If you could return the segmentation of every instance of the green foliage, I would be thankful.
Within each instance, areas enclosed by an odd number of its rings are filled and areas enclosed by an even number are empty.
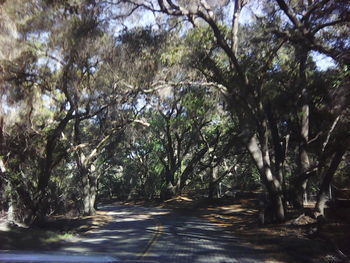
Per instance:
[[[238,33],[238,51],[231,53],[233,41],[231,20],[226,17],[229,4],[219,7],[213,4],[216,13],[211,24],[202,19],[193,28],[178,22],[176,18],[162,21],[156,26],[121,27],[130,24],[127,17],[113,15],[117,11],[129,13],[128,6],[121,5],[111,10],[108,2],[79,0],[73,1],[28,0],[23,2],[16,0],[1,5],[0,70],[0,113],[4,120],[1,135],[0,155],[6,167],[0,188],[9,187],[3,198],[16,204],[18,218],[29,222],[51,213],[84,213],[84,201],[98,192],[100,198],[155,198],[192,191],[202,190],[220,182],[230,188],[254,189],[265,183],[263,171],[247,153],[247,142],[256,133],[259,151],[265,150],[271,159],[263,168],[270,167],[273,175],[283,165],[284,187],[290,187],[300,171],[299,151],[304,142],[300,135],[302,117],[308,117],[310,142],[306,142],[310,163],[321,164],[316,177],[310,181],[310,187],[317,189],[334,153],[343,147],[341,142],[347,142],[349,126],[349,72],[346,60],[345,22],[326,30],[321,29],[306,41],[302,31],[281,17],[281,11],[275,2],[263,1],[263,15],[241,24]],[[330,22],[324,10],[337,16],[348,10],[331,2],[308,20],[310,34],[323,22]],[[323,71],[319,71],[310,50],[317,48],[338,60],[336,67]],[[336,175],[338,182],[345,182],[349,164],[344,161]],[[294,2],[291,6],[301,17],[306,9],[302,4]],[[282,162],[278,159],[280,146],[285,147],[288,138],[288,148]],[[303,65],[299,54],[306,50],[306,59]],[[299,109],[307,102],[310,114]],[[218,178],[213,178],[213,168],[217,168]],[[8,50],[8,43],[13,43],[13,52]],[[332,124],[338,116],[339,120],[331,131]],[[303,90],[307,91],[307,100],[303,99]],[[310,46],[312,40],[317,39],[317,43]]]

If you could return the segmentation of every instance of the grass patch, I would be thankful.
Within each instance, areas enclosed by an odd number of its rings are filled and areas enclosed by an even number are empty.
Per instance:
[[[43,229],[39,229],[19,228],[15,227],[5,231],[0,231],[0,250],[34,250],[38,249],[43,250],[43,249],[47,250],[59,248],[62,241],[66,240],[70,238],[74,237],[74,233],[68,232],[62,233]]]
[[[26,228],[13,226],[9,228],[0,229],[0,250],[57,250],[63,245],[64,241],[73,239],[79,235],[85,233],[109,223],[113,218],[104,211],[97,211],[96,215],[90,216],[71,218],[63,216],[56,216],[48,218],[48,221],[41,227]]]
[[[67,233],[54,233],[52,234],[54,235],[50,236],[44,240],[44,242],[49,243],[55,243],[70,239],[74,237],[76,235],[74,234],[69,232]]]

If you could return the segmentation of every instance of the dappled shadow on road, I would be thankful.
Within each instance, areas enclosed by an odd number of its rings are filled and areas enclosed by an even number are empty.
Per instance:
[[[230,205],[214,206],[198,209],[196,214],[200,214],[204,218],[174,213],[167,209],[154,207],[146,207],[131,205],[120,205],[116,204],[100,207],[99,217],[86,218],[82,221],[74,221],[69,223],[61,218],[51,225],[51,229],[64,228],[69,226],[59,226],[67,223],[85,231],[76,236],[70,236],[58,242],[56,246],[47,246],[44,240],[37,240],[34,249],[62,251],[68,252],[99,253],[109,254],[124,260],[146,259],[169,263],[174,262],[221,262],[309,262],[300,257],[281,257],[281,251],[286,252],[293,250],[296,244],[301,244],[305,246],[303,253],[308,254],[313,253],[307,239],[282,234],[276,239],[277,228],[269,227],[257,228],[254,202],[248,201],[244,204],[234,203]],[[236,228],[234,232],[228,230]]]
[[[255,249],[241,243],[239,239],[219,226],[215,225],[204,219],[194,217],[174,215],[165,215],[156,217],[162,223],[163,227],[162,234],[158,241],[151,250],[147,258],[161,262],[238,262],[274,262],[268,259],[265,252],[259,249]]]
[[[149,241],[153,236],[153,232],[156,224],[151,214],[168,213],[159,209],[154,209],[151,211],[145,208],[130,206],[106,205],[100,208],[107,213],[107,215],[112,217],[108,224],[106,224],[98,228],[90,230],[80,237],[65,243],[61,250],[72,252],[95,252],[111,254],[122,259],[133,259],[138,258]]]
[[[320,256],[334,253],[327,243],[318,239],[310,240],[305,233],[313,225],[295,225],[290,223],[280,224],[273,224],[261,226],[258,221],[258,205],[256,199],[244,199],[240,200],[235,200],[226,204],[206,207],[198,209],[197,215],[203,217],[235,234],[240,239],[240,243],[248,246],[257,250],[257,253],[263,253],[265,258],[269,260],[274,260],[284,262],[315,262],[314,259],[320,258]]]
[[[205,219],[187,216],[171,213],[167,209],[146,207],[127,205],[111,205],[102,207],[102,208],[108,215],[113,217],[112,221],[100,228],[91,230],[77,239],[67,242],[61,250],[75,252],[94,252],[107,253],[125,260],[139,259],[148,260],[154,260],[158,262],[194,262],[269,262],[265,252],[258,248],[252,248],[248,245],[240,243],[240,240],[235,237],[229,232]]]

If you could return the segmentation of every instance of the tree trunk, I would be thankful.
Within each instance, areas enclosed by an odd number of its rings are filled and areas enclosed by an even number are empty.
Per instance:
[[[11,222],[15,220],[15,212],[13,196],[13,189],[11,188],[11,184],[9,181],[7,185],[9,194],[8,195],[8,207],[7,216],[7,220]]]
[[[161,200],[167,200],[174,197],[175,195],[175,191],[174,187],[171,182],[167,182],[165,186],[161,190],[160,196]]]
[[[4,119],[2,115],[3,114],[1,110],[1,106],[0,108],[0,153],[2,156],[4,149],[3,151],[4,147],[4,127],[3,129],[4,125]]]
[[[213,200],[214,198],[215,190],[217,183],[218,172],[218,168],[216,167],[214,167],[210,169],[209,173],[209,177],[208,194],[208,198],[209,200]]]
[[[275,222],[275,221],[279,222],[283,222],[285,219],[285,208],[283,202],[282,188],[280,191],[274,191],[268,194],[271,196],[272,209],[272,221]]]
[[[266,187],[269,195],[268,202],[270,203],[268,204],[271,221],[281,222],[285,220],[285,214],[283,202],[283,195],[282,186],[278,179],[278,177],[273,174],[269,164],[269,159],[268,152],[266,148],[261,150],[258,144],[256,135],[253,135],[247,145],[248,150],[252,157],[258,169],[262,181]]]
[[[302,103],[301,110],[300,135],[301,141],[299,147],[299,174],[301,175],[306,172],[310,168],[310,164],[309,157],[307,151],[307,146],[309,138],[309,102],[306,78],[306,64],[308,52],[304,47],[297,47],[295,52],[299,63],[299,85],[301,93],[301,99]],[[297,178],[296,181],[294,197],[295,197],[293,203],[296,208],[302,208],[306,199],[307,193],[306,191],[308,179],[302,178]]]
[[[94,153],[98,151],[95,148],[90,155],[86,157],[81,149],[78,149],[75,155],[76,162],[79,174],[78,179],[81,180],[82,209],[84,215],[94,215],[96,211],[95,212],[97,189],[97,177],[93,173],[93,169],[92,158]],[[81,143],[80,124],[80,120],[76,118],[74,129],[74,140],[76,145],[80,145]]]
[[[241,0],[235,0],[234,3],[234,8],[232,22],[232,30],[231,35],[232,33],[231,46],[232,50],[237,57],[238,45],[238,35],[239,23],[239,19],[242,8],[243,1]]]
[[[209,149],[209,147],[205,147],[193,155],[191,159],[189,160],[187,165],[183,172],[182,172],[180,176],[179,189],[180,194],[181,192],[185,186],[189,176],[193,171],[196,165],[204,156],[208,151]]]
[[[89,216],[94,215],[96,212],[95,207],[96,193],[90,192],[89,193],[85,195],[83,200],[84,204],[83,211],[84,211],[84,215]]]
[[[90,177],[90,207],[94,208],[93,209],[94,214],[95,213],[97,208],[97,200],[98,186],[97,188],[98,179],[97,175],[93,174]]]
[[[97,182],[98,178],[88,169],[84,168],[84,170],[79,172],[82,180],[82,192],[83,210],[83,214],[86,215],[94,215],[96,212],[96,206],[97,186]]]
[[[332,157],[331,163],[329,167],[325,173],[317,198],[317,202],[315,206],[316,217],[317,216],[324,216],[324,210],[327,199],[327,194],[329,190],[330,184],[335,173],[341,161],[343,156],[345,153],[345,149],[342,149],[334,154],[333,159]]]
[[[268,103],[265,108],[266,115],[268,119],[269,126],[271,133],[272,141],[274,149],[274,173],[281,186],[283,204],[285,209],[287,208],[285,195],[286,191],[284,175],[285,161],[288,145],[288,135],[282,144],[276,120],[273,113],[272,107],[270,103]],[[276,201],[276,206],[279,207],[279,202]],[[272,198],[276,200],[276,197]],[[279,208],[276,208],[276,212]],[[282,212],[277,212],[280,213]]]

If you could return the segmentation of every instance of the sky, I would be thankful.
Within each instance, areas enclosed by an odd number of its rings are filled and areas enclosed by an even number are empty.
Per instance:
[[[156,19],[153,13],[149,11],[143,12],[138,12],[135,17],[126,21],[124,25],[128,27],[129,29],[142,26],[142,27],[156,25]],[[261,6],[259,6],[259,1],[253,1],[249,3],[251,4],[246,5],[242,10],[240,18],[240,24],[250,24],[253,20],[253,14],[262,15]],[[314,51],[311,54],[311,55],[316,64],[318,70],[325,71],[330,68],[336,66],[336,62],[332,58]],[[123,27],[114,24],[115,28],[115,34],[118,34]],[[233,6],[231,4],[227,10],[227,14],[232,14],[233,10]]]
[[[330,68],[336,66],[336,63],[332,58],[320,53],[316,52],[312,51],[314,52],[311,52],[311,56],[312,56],[316,64],[318,70],[323,71],[325,71]]]

